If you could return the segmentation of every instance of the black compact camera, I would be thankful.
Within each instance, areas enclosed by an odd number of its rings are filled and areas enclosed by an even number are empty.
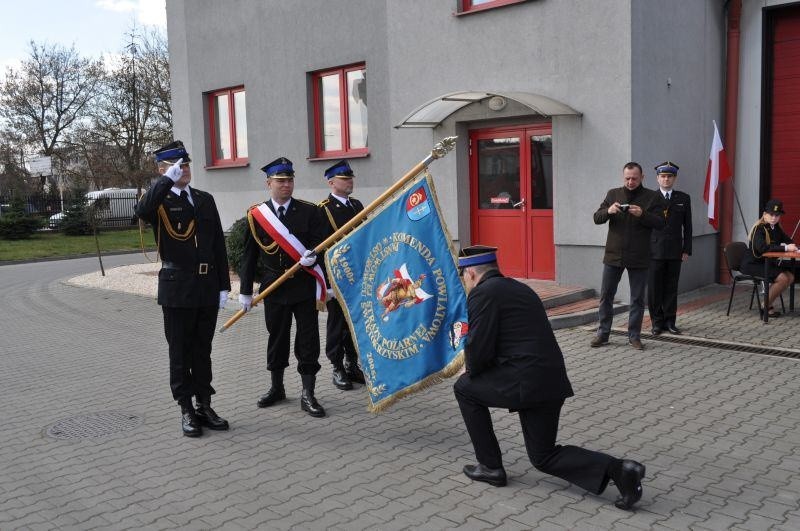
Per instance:
[[[626,212],[629,210],[630,206],[630,204],[621,204],[620,203],[619,208],[622,212]]]

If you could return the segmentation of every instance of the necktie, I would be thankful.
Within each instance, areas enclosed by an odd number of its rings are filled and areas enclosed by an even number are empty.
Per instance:
[[[283,206],[279,206],[278,209],[278,218],[280,221],[284,221],[285,217],[285,207]]]
[[[353,209],[353,207],[351,203],[348,198],[348,200],[346,200],[345,205],[346,206],[349,208]]]
[[[668,191],[665,195],[666,200],[669,201],[671,196],[671,193],[669,192]]]
[[[189,196],[187,191],[186,190],[182,190],[180,194],[181,198],[188,204],[189,208],[193,210],[193,206],[189,200]]]

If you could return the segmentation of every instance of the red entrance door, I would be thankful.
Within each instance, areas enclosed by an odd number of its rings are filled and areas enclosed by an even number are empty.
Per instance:
[[[523,127],[477,130],[470,132],[471,237],[472,243],[499,246],[498,260],[504,275],[523,278],[554,279],[555,267],[552,210],[552,146],[551,123]]]

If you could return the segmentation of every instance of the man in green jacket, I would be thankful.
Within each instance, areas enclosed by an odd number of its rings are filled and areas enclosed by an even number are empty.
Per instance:
[[[630,287],[630,307],[628,323],[628,339],[631,346],[638,350],[643,350],[640,335],[644,311],[645,294],[650,258],[650,246],[651,230],[665,227],[663,198],[655,192],[643,187],[642,182],[644,178],[641,166],[635,162],[627,162],[623,168],[623,187],[610,189],[594,216],[594,222],[599,225],[608,222],[609,226],[603,261],[604,265],[601,288],[599,312],[599,326],[595,337],[591,342],[591,347],[599,347],[608,343],[613,316],[613,302],[623,270],[627,270]]]

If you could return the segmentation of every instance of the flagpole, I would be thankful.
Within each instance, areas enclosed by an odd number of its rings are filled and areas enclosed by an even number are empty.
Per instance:
[[[745,230],[745,234],[749,234],[749,229],[744,216],[737,190],[732,179],[729,182],[729,183],[733,191],[736,202],[739,209],[743,224],[744,230]]]
[[[412,168],[389,188],[346,223],[313,249],[314,253],[318,254],[325,250],[348,233],[366,217],[426,168],[435,160],[443,157],[454,147],[457,136],[449,136],[435,144],[428,156]],[[286,280],[294,275],[302,267],[298,261],[264,290],[253,298],[252,305],[254,306],[275,290]],[[246,312],[240,308],[218,331],[222,333],[239,320]]]

